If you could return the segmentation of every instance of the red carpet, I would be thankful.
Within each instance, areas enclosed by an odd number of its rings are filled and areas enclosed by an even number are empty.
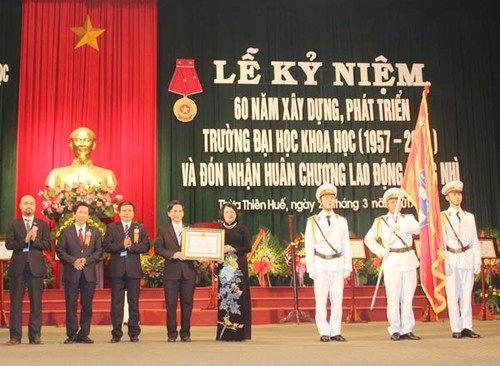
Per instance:
[[[252,303],[252,324],[267,324],[278,323],[294,310],[294,304],[293,287],[251,287]],[[369,310],[374,288],[373,286],[361,286],[355,288],[355,307],[357,311],[352,317],[352,290],[349,285],[344,291],[344,320],[349,321],[360,319],[367,321],[386,321],[386,309],[385,288],[381,286],[373,311]],[[141,324],[148,325],[166,325],[165,314],[165,305],[163,289],[143,288],[141,292],[140,305],[140,316]],[[43,325],[63,325],[65,321],[65,314],[64,293],[62,289],[50,289],[43,292]],[[195,300],[192,318],[192,326],[213,326],[216,322],[216,308],[210,305],[210,287],[198,287],[195,292]],[[96,289],[94,303],[93,324],[110,324],[110,289]],[[312,287],[303,287],[298,289],[298,299],[299,310],[314,318],[314,296]],[[428,303],[421,289],[417,288],[414,300],[415,319],[421,319]],[[27,325],[29,309],[27,294],[26,293],[23,305],[23,322]],[[9,292],[4,291],[4,307],[8,320],[8,311],[10,307]],[[289,321],[296,322],[295,311]],[[440,315],[440,319],[447,317],[446,311]]]

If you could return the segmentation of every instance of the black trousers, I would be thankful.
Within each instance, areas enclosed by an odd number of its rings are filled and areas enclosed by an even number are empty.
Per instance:
[[[139,302],[140,282],[140,278],[130,278],[125,275],[123,277],[111,278],[111,319],[113,327],[112,334],[113,336],[120,337],[123,335],[122,326],[124,315],[124,310],[125,292],[126,290],[129,315],[128,322],[128,336],[138,336],[141,331],[139,324]]]
[[[26,265],[21,276],[9,277],[9,285],[11,306],[10,307],[10,338],[13,339],[21,340],[22,336],[22,303],[26,284],[30,301],[30,311],[28,327],[28,336],[31,341],[35,336],[41,337],[42,311],[42,303],[43,277],[35,277],[32,275],[28,265]]]
[[[178,299],[180,299],[181,313],[181,323],[180,334],[181,338],[190,336],[190,319],[192,314],[195,283],[195,279],[185,279],[181,274],[181,278],[177,280],[164,280],[164,290],[167,309],[167,332],[169,337],[176,337],[179,333],[177,330],[177,321],[176,316]]]
[[[92,308],[93,298],[96,286],[96,282],[87,282],[82,272],[79,282],[65,282],[64,285],[66,309],[66,329],[68,337],[78,334],[79,337],[86,337],[90,334],[90,330],[92,315]],[[78,292],[80,295],[80,303],[81,307],[80,314],[80,322],[78,326],[77,311]]]

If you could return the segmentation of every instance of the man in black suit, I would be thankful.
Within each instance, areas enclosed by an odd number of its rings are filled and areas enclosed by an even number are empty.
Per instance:
[[[43,279],[46,274],[46,264],[43,254],[43,250],[50,250],[51,246],[49,228],[46,222],[34,217],[36,205],[34,197],[26,195],[21,198],[19,207],[22,213],[22,218],[13,220],[7,228],[6,248],[13,251],[8,273],[11,305],[10,310],[10,340],[5,344],[10,345],[16,345],[21,343],[22,333],[22,301],[26,285],[28,289],[30,304],[30,310],[28,336],[30,344],[43,344],[41,337]]]
[[[103,249],[107,252],[112,253],[108,268],[108,275],[111,279],[111,318],[113,327],[111,343],[118,343],[123,335],[122,326],[124,315],[124,302],[126,290],[129,309],[128,332],[131,342],[137,342],[141,330],[139,324],[139,302],[140,282],[142,275],[142,269],[139,254],[148,252],[150,245],[147,233],[143,225],[132,221],[134,217],[135,206],[130,201],[124,201],[117,207],[121,221],[109,224],[106,233],[103,244]]]
[[[185,225],[182,221],[184,214],[184,207],[181,201],[171,201],[167,207],[167,214],[172,222],[159,229],[157,238],[154,245],[155,253],[165,258],[163,278],[163,284],[167,309],[167,330],[168,342],[175,342],[178,336],[176,316],[178,298],[180,298],[181,310],[181,320],[180,337],[182,342],[191,342],[190,333],[190,321],[193,305],[193,301],[195,285],[195,273],[194,262],[191,260],[186,260],[181,251],[181,235],[182,229]]]
[[[82,343],[94,343],[89,337],[92,314],[92,305],[96,284],[96,264],[100,259],[102,252],[102,237],[98,228],[88,225],[87,222],[90,216],[90,208],[85,202],[80,202],[73,209],[75,220],[74,224],[62,230],[57,242],[56,251],[59,258],[64,267],[62,280],[64,284],[66,311],[66,326],[67,338],[63,344]],[[81,304],[80,327],[77,319],[77,300],[79,291]]]

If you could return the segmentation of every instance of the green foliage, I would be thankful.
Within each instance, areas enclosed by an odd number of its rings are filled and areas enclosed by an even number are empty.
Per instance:
[[[290,274],[290,270],[283,252],[285,248],[288,244],[286,242],[282,241],[276,236],[272,235],[269,229],[263,227],[264,233],[262,240],[255,250],[249,261],[249,276],[257,276],[259,272],[264,271],[263,275],[269,275],[274,277],[287,276]],[[254,241],[257,236],[254,236]]]
[[[149,288],[161,288],[163,285],[163,278],[164,258],[158,255],[149,253],[142,253],[141,256],[141,262],[143,274],[142,278],[143,280],[143,286]]]
[[[484,269],[485,291],[484,295],[486,304],[492,313],[500,313],[500,259],[484,259],[483,262]],[[481,274],[478,274],[475,279],[474,290],[475,299],[476,303],[483,303],[483,297],[481,279]],[[500,230],[493,228],[485,228],[480,231],[482,236],[487,237],[492,237],[496,239],[497,250],[500,248]]]
[[[73,213],[68,213],[61,217],[58,221],[54,229],[52,230],[51,235],[53,238],[57,238],[61,235],[62,230],[74,224],[75,220]],[[97,216],[91,215],[88,220],[87,223],[92,226],[97,227],[103,237],[105,235],[107,228],[106,224],[101,221]]]

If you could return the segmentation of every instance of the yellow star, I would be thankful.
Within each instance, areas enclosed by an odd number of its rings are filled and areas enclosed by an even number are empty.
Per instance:
[[[76,34],[79,38],[77,43],[74,49],[76,49],[87,44],[98,51],[99,49],[97,41],[97,37],[104,33],[106,29],[94,28],[93,29],[89,14],[88,16],[87,14],[83,27],[71,27],[70,30]]]

